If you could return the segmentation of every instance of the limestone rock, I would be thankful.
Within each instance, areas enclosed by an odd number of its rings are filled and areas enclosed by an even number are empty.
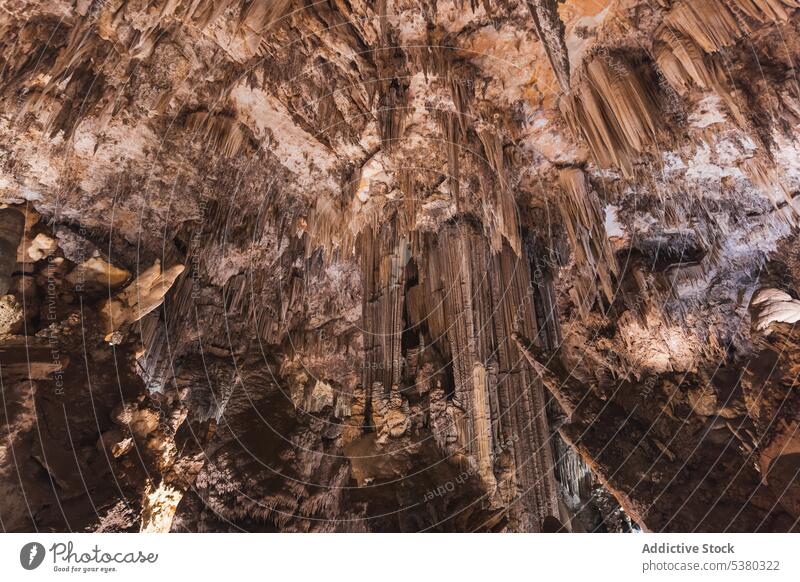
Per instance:
[[[108,290],[112,289],[127,281],[130,277],[130,273],[127,270],[115,267],[100,257],[93,257],[76,266],[67,276],[66,280],[75,287],[81,288],[90,286],[102,288]]]
[[[750,303],[750,308],[753,315],[753,326],[755,330],[761,331],[766,329],[773,322],[795,323],[800,320],[800,302],[784,292],[777,289],[763,288],[755,293]]]
[[[111,299],[105,302],[101,308],[103,312],[108,338],[116,331],[139,320],[161,305],[167,292],[184,269],[183,265],[175,265],[162,272],[160,261],[156,261],[151,267],[144,271],[128,286]],[[109,273],[109,276],[114,276],[119,280],[121,273]]]
[[[21,331],[24,319],[23,306],[19,303],[14,295],[5,295],[0,298],[0,337],[15,335]]]
[[[26,248],[27,257],[31,260],[35,262],[52,255],[58,247],[57,241],[53,238],[43,233],[38,233]]]
[[[97,447],[108,451],[114,458],[118,458],[128,453],[134,447],[134,439],[130,436],[126,436],[126,433],[118,429],[113,429],[102,434]]]

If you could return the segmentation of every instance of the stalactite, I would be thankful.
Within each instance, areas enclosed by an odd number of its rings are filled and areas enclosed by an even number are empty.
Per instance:
[[[655,141],[660,125],[656,98],[646,82],[641,79],[639,73],[624,58],[607,55],[597,55],[589,61],[581,72],[571,94],[561,102],[562,112],[576,134],[582,135],[587,142],[598,164],[604,167],[617,167],[630,176],[637,158]]]
[[[731,45],[743,33],[735,16],[726,6],[724,2],[717,0],[712,0],[702,3],[682,2],[674,6],[672,10],[666,15],[665,22],[670,28],[678,30],[692,39],[707,52],[713,52],[723,47]]]
[[[232,116],[211,113],[202,111],[198,111],[187,116],[186,123],[187,130],[200,136],[202,140],[224,156],[229,158],[236,157],[244,148],[248,141],[247,131],[241,123]]]
[[[448,159],[448,183],[452,197],[456,203],[457,208],[460,204],[460,166],[459,157],[461,146],[461,139],[463,134],[459,122],[459,116],[457,113],[448,111],[440,111],[438,117],[440,128],[442,132]]]
[[[556,0],[527,0],[527,5],[533,18],[537,35],[544,46],[547,55],[562,91],[568,92],[570,83],[570,65],[568,52],[565,40],[565,27],[558,14],[558,8]]]
[[[514,479],[531,523],[525,526],[537,530],[547,515],[557,515],[552,454],[547,444],[548,432],[543,388],[524,361],[512,339],[513,329],[521,329],[536,335],[535,309],[529,291],[530,274],[526,263],[507,245],[498,253],[493,252],[484,235],[468,224],[454,224],[441,232],[436,243],[427,252],[429,259],[424,281],[431,287],[442,290],[440,295],[432,294],[431,303],[435,304],[441,296],[447,341],[452,359],[453,382],[455,386],[454,404],[465,413],[460,421],[459,442],[476,462],[490,488],[497,478],[486,473],[485,468],[493,465],[504,450],[514,458]]]
[[[397,171],[397,180],[399,188],[403,195],[403,226],[405,231],[412,231],[416,229],[416,215],[418,206],[418,202],[417,198],[419,185],[416,179],[414,170],[408,169],[401,169]]]
[[[506,170],[506,164],[502,138],[496,131],[489,127],[484,126],[478,128],[476,132],[481,143],[485,162],[491,171],[492,175],[481,179],[481,201],[484,220],[492,245],[493,250],[497,252],[501,249],[504,239],[508,242],[516,253],[520,252],[521,246],[519,234],[520,230],[518,216],[518,211],[513,194],[510,190]]]
[[[293,0],[252,0],[247,3],[243,2],[239,18],[240,25],[245,25],[258,34],[262,34],[279,20],[288,14]]]
[[[558,317],[557,297],[553,274],[553,267],[544,259],[546,247],[542,243],[538,242],[528,233],[525,239],[525,254],[527,258],[531,275],[531,287],[536,319],[536,326],[539,331],[538,338],[539,342],[545,349],[554,350],[561,344],[562,339],[561,328]]]
[[[381,91],[377,115],[382,147],[387,151],[392,151],[395,147],[398,139],[402,136],[408,111],[408,93],[403,84],[396,80],[392,80],[384,83],[385,87]]]
[[[755,157],[746,160],[742,165],[742,169],[752,182],[759,187],[770,200],[776,210],[776,218],[791,225],[796,224],[798,219],[798,211],[793,202],[793,194],[787,188],[784,180],[778,177],[772,163],[759,158]]]
[[[691,39],[682,36],[669,28],[662,28],[656,35],[659,40],[656,44],[654,51],[656,63],[669,84],[682,96],[686,95],[691,84],[703,89],[713,90],[725,103],[738,123],[740,127],[746,127],[747,123],[728,84],[723,67],[714,56],[707,56]]]
[[[514,252],[519,255],[521,248],[518,209],[513,194],[509,189],[498,187],[493,190],[493,195],[491,199],[489,205],[484,197],[484,219],[488,227],[493,251],[500,252],[504,240],[509,244]]]
[[[752,29],[742,17],[746,17],[759,24],[767,22],[785,22],[789,17],[789,10],[800,7],[800,3],[795,0],[707,0],[703,2],[691,2],[685,0],[674,5],[664,18],[666,26],[683,34],[690,38],[707,53],[712,53],[734,44],[739,38],[750,33]]]
[[[344,213],[336,207],[335,202],[326,197],[321,196],[317,199],[308,219],[308,236],[306,240],[306,259],[318,248],[323,249],[327,256],[331,256],[335,248],[339,248],[342,254],[349,255],[355,245],[355,237],[344,217]]]
[[[476,131],[482,145],[485,159],[493,171],[501,188],[508,188],[508,182],[506,172],[505,156],[502,137],[490,127],[480,127]]]
[[[394,223],[390,222],[379,229],[366,228],[360,235],[358,245],[362,268],[363,292],[362,328],[364,336],[364,365],[362,373],[362,384],[368,392],[378,385],[385,394],[400,384],[402,369],[401,341],[404,328],[405,276],[409,253],[407,240],[400,235]]]
[[[619,268],[605,229],[604,214],[597,194],[592,191],[582,170],[575,168],[565,168],[560,171],[559,177],[562,193],[559,203],[560,212],[570,240],[577,263],[581,269],[585,269],[600,281],[600,285],[607,299],[613,302],[614,294],[614,281],[619,275]],[[587,298],[581,297],[581,305]]]
[[[429,74],[435,75],[441,81],[449,91],[453,106],[458,115],[457,119],[462,136],[466,134],[469,126],[468,122],[470,110],[470,105],[474,96],[475,71],[466,61],[459,58],[456,47],[437,43],[433,39],[428,47],[414,51],[415,59],[427,78]]]

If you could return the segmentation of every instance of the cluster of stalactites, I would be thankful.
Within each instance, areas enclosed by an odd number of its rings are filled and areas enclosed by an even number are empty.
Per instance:
[[[562,112],[575,133],[584,138],[596,163],[603,168],[618,168],[628,177],[632,176],[637,159],[656,150],[655,146],[667,139],[659,104],[660,96],[655,74],[648,62],[634,63],[629,56],[601,49],[585,61],[572,83],[571,90],[561,102]],[[739,127],[746,130],[748,124],[737,101],[735,92],[729,85],[719,52],[761,27],[787,21],[792,11],[800,6],[796,0],[710,0],[706,2],[678,2],[666,13],[662,25],[656,30],[651,56],[657,70],[679,95],[686,97],[693,88],[703,91],[713,91],[722,99]]]
[[[80,119],[99,102],[97,114],[99,129],[104,129],[119,108],[124,89],[104,87],[105,79],[120,76],[128,77],[127,68],[132,60],[144,60],[151,56],[157,45],[174,32],[175,24],[201,29],[207,28],[229,10],[238,9],[234,27],[242,46],[253,46],[252,56],[261,54],[264,33],[289,14],[291,0],[255,0],[248,2],[233,0],[158,0],[142,12],[141,3],[124,0],[116,3],[91,3],[82,9],[77,7],[76,22],[70,31],[67,41],[51,65],[44,72],[26,66],[17,71],[29,95],[18,112],[18,118],[22,120],[24,113],[47,111],[45,97],[60,92],[63,106],[44,121],[45,130],[54,135],[61,130],[69,137]],[[169,89],[148,105],[157,113],[163,113],[174,95]],[[11,71],[6,77],[13,78],[15,72]]]
[[[247,143],[248,135],[244,125],[232,116],[201,111],[188,115],[186,123],[187,129],[199,137],[213,149],[228,158],[232,158],[239,154]]]
[[[710,0],[702,3],[683,2],[675,5],[666,16],[656,35],[654,54],[657,66],[673,89],[682,96],[687,96],[694,87],[702,91],[712,91],[721,98],[739,127],[746,130],[748,123],[736,99],[736,93],[730,85],[719,51],[732,45],[761,26],[786,22],[794,9],[800,6],[795,0]],[[749,179],[767,195],[779,211],[776,217],[794,225],[797,217],[791,202],[791,194],[777,175],[773,164],[762,156],[746,160],[741,169]]]
[[[375,386],[379,386],[381,391],[386,392],[399,385],[402,365],[401,339],[404,328],[403,321],[406,269],[410,256],[408,240],[399,234],[392,221],[377,228],[370,227],[365,229],[358,238],[358,248],[361,260],[363,296],[362,311],[362,327],[364,334],[365,362],[362,375],[362,384],[369,394]]]
[[[574,131],[585,139],[595,159],[600,166],[620,168],[626,175],[632,175],[634,162],[655,140],[660,125],[657,100],[649,85],[624,56],[601,53],[586,62],[571,93],[561,102],[562,113]]]
[[[377,231],[365,231],[359,244],[364,285],[364,307],[363,318],[365,357],[362,383],[374,402],[389,391],[411,389],[406,383],[429,384],[431,368],[451,376],[455,441],[443,452],[467,459],[474,467],[491,498],[503,497],[510,479],[501,467],[507,458],[513,463],[512,489],[518,491],[532,528],[537,529],[547,515],[557,515],[552,455],[549,446],[544,391],[511,339],[515,330],[533,337],[544,323],[539,321],[527,258],[516,254],[507,244],[495,253],[484,231],[467,221],[446,225],[439,233],[419,236],[408,243],[389,223]],[[403,348],[402,335],[419,336],[419,348]],[[406,275],[411,260],[415,266],[413,279]]]
[[[705,0],[701,2],[684,1],[676,4],[667,14],[664,20],[664,26],[689,38],[707,53],[712,53],[734,44],[738,39],[751,33],[758,26],[766,24],[787,21],[791,10],[800,6],[796,0]]]
[[[720,50],[730,46],[762,25],[787,22],[791,10],[800,6],[795,0],[710,0],[706,2],[682,2],[675,5],[666,15],[663,23],[657,31],[653,50],[656,64],[667,81],[680,95],[685,96],[693,86],[703,90],[712,90],[723,100],[740,127],[746,127],[746,121],[734,97],[733,92],[727,81],[724,68],[717,54]]]
[[[505,239],[516,253],[520,252],[519,222],[517,210],[509,179],[502,133],[498,128],[479,120],[482,116],[473,109],[473,92],[475,72],[468,64],[458,58],[457,51],[451,47],[437,45],[413,53],[425,75],[435,74],[448,88],[454,109],[438,111],[436,116],[446,153],[448,190],[459,212],[474,212],[482,218],[494,251],[499,252]],[[477,207],[472,207],[473,202],[467,194],[461,192],[461,156],[474,156],[479,165],[487,169],[480,181],[480,192],[475,193],[478,203]]]
[[[158,32],[164,28],[164,23],[173,20],[202,29],[212,25],[227,12],[238,8],[238,15],[235,21],[236,31],[243,43],[256,46],[256,52],[262,48],[258,41],[262,34],[289,15],[292,0],[253,0],[249,2],[241,2],[237,0],[160,0],[150,14],[158,17],[152,19],[149,26],[140,32],[136,37],[137,44],[131,49],[135,49],[138,57],[144,52],[149,53],[157,41]],[[114,12],[113,16],[106,17],[107,20],[121,19],[129,2],[126,0],[122,6]]]
[[[576,263],[580,270],[586,271],[590,284],[599,279],[601,289],[610,303],[614,299],[615,281],[619,275],[619,267],[605,228],[604,214],[599,197],[590,187],[584,172],[577,168],[565,168],[559,171],[559,178],[562,194],[559,199],[559,208],[573,251]],[[586,305],[590,294],[589,289],[582,289],[578,303],[581,307]]]

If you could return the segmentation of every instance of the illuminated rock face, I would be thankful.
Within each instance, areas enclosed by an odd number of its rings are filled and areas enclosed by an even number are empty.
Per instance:
[[[800,188],[800,92],[792,66],[800,56],[800,4],[794,0],[460,2],[455,0],[301,3],[296,0],[113,2],[15,0],[0,15],[0,362],[4,405],[0,429],[0,517],[6,530],[186,531],[785,531],[797,528],[800,406],[796,390],[800,277],[796,195]]]

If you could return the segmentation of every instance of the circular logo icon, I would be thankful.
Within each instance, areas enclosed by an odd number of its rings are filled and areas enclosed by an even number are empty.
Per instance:
[[[44,559],[45,555],[45,549],[43,545],[37,542],[30,542],[23,546],[20,552],[20,562],[23,568],[27,570],[33,570],[40,566]]]

